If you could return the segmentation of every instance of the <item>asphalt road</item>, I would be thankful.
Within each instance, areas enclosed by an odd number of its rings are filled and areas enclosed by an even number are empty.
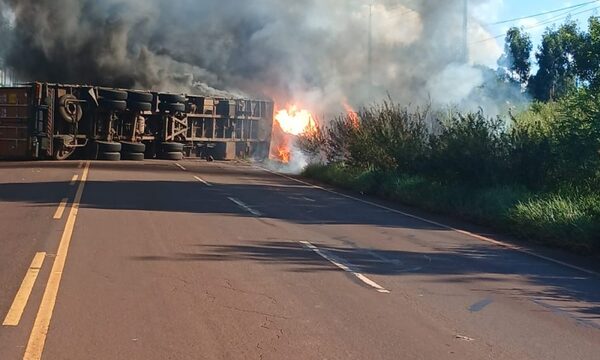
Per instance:
[[[600,359],[600,276],[496,244],[394,211],[282,177],[249,165],[184,161],[177,163],[152,161],[143,163],[57,162],[0,163],[0,322],[0,359],[469,359]],[[61,214],[59,203],[65,198],[69,200]]]

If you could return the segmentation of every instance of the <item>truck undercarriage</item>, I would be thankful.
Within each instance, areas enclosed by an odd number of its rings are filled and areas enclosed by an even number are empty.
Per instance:
[[[0,159],[47,159],[64,160],[75,155],[82,158],[105,160],[142,160],[146,158],[177,160],[184,156],[220,159],[233,159],[237,157],[266,158],[269,152],[273,117],[273,102],[262,100],[230,99],[206,96],[188,95],[108,88],[80,85],[68,85],[36,82],[20,86],[0,88]]]

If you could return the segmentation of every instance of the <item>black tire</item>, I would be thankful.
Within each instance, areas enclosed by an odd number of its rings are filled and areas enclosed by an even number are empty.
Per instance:
[[[185,96],[177,94],[159,94],[159,100],[164,103],[185,103],[187,100]]]
[[[136,161],[143,161],[145,157],[144,153],[136,153],[125,152],[121,153],[121,160]]]
[[[123,111],[127,109],[127,102],[123,100],[112,100],[110,99],[103,98],[99,99],[99,104],[100,108],[107,110],[116,111]]]
[[[113,89],[99,88],[98,91],[99,96],[102,98],[110,100],[116,100],[120,101],[127,100],[129,94],[125,91],[117,90]]]
[[[145,144],[141,143],[125,142],[121,142],[121,152],[124,153],[144,153],[146,149],[146,148]]]
[[[164,153],[160,153],[158,156],[159,159],[166,160],[171,160],[178,161],[183,159],[183,153],[179,152],[168,152]]]
[[[159,104],[159,110],[162,112],[168,112],[172,113],[179,112],[185,112],[186,109],[185,104],[181,103],[168,103],[164,102]]]
[[[96,145],[98,146],[98,153],[103,153],[120,152],[122,147],[121,143],[116,142],[96,141]]]
[[[145,92],[132,91],[128,91],[128,98],[126,98],[130,101],[137,102],[150,103],[153,101],[154,97],[155,96],[151,93]]]
[[[161,144],[160,148],[162,153],[182,152],[183,152],[184,146],[183,144],[174,142],[166,142]]]
[[[152,109],[152,104],[147,102],[143,102],[131,101],[129,102],[128,103],[128,109],[131,111],[137,111],[142,112],[151,111]]]
[[[98,160],[109,161],[117,161],[121,160],[121,153],[117,152],[100,152],[98,155]]]

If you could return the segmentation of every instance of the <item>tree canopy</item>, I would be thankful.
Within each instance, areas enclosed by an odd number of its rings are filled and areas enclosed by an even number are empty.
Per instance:
[[[509,29],[506,36],[504,53],[499,60],[499,64],[504,70],[506,79],[520,83],[530,94],[535,99],[541,101],[547,101],[560,99],[577,89],[600,89],[600,17],[591,17],[587,29],[583,32],[575,21],[568,21],[563,25],[546,29],[543,35],[541,43],[534,53],[530,36],[521,28],[514,27]],[[536,72],[532,75],[532,68],[537,68]],[[535,59],[535,67],[531,62]]]
[[[498,63],[507,70],[507,79],[526,84],[529,80],[531,69],[531,53],[533,46],[530,36],[521,29],[516,27],[513,27],[508,30],[505,40],[505,51]]]

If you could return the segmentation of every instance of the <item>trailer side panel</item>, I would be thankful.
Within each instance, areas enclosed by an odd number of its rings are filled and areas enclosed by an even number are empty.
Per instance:
[[[23,159],[35,157],[35,152],[34,145],[30,136],[32,115],[31,112],[30,99],[31,95],[30,92],[31,88],[25,87],[17,87],[13,88],[0,88],[0,159]]]

